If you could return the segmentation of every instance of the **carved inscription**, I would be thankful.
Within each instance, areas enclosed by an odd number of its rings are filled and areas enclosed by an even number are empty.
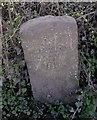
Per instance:
[[[63,43],[59,42],[60,40],[60,35],[61,37],[62,33],[56,33],[52,36],[54,37],[48,38],[45,36],[43,36],[41,37],[42,41],[38,48],[35,48],[34,53],[32,56],[34,59],[35,67],[33,68],[37,71],[42,65],[42,69],[43,68],[46,70],[51,70],[59,68],[63,66],[66,66],[66,63],[64,62],[66,59],[66,45],[68,44],[61,42]],[[67,39],[69,38],[71,41],[70,46],[72,49],[72,42],[71,33],[69,29],[69,27],[67,31],[64,31],[65,34]]]

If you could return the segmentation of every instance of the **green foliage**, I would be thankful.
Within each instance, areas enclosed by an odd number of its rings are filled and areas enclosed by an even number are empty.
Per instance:
[[[8,88],[7,92],[3,94],[2,98],[3,96],[3,104],[2,102],[3,106],[3,112],[4,110],[3,114],[4,118],[3,116],[4,120],[5,120],[6,116],[8,118],[12,117],[15,118],[21,118],[22,117],[31,115],[32,111],[32,110],[29,105],[29,101],[31,105],[32,101],[33,103],[33,99],[28,100],[30,99],[26,97],[26,94],[27,88],[21,88],[20,93],[19,95],[19,93],[17,94],[14,93],[14,91]]]
[[[9,119],[14,120],[29,119],[37,120],[39,119],[44,120],[48,119],[53,120],[59,119],[57,120],[71,120],[76,119],[93,118],[97,119],[96,109],[97,105],[95,103],[96,99],[95,90],[94,85],[97,84],[97,36],[95,35],[95,31],[97,34],[97,28],[95,28],[95,21],[93,15],[88,15],[79,19],[82,15],[89,13],[95,10],[94,3],[67,3],[69,2],[56,4],[57,3],[30,3],[32,4],[26,3],[20,3],[16,3],[10,4],[10,9],[8,9],[8,3],[2,3],[2,15],[4,22],[5,20],[6,25],[3,29],[3,36],[4,34],[2,41],[4,42],[2,43],[3,49],[3,62],[5,61],[5,63],[3,63],[2,69],[0,67],[0,71],[3,71],[3,88],[2,86],[3,91],[2,95],[3,115],[3,120],[7,120]],[[41,16],[48,15],[48,14],[53,15],[68,15],[73,16],[76,20],[78,25],[79,37],[79,53],[84,62],[80,59],[81,65],[79,65],[81,70],[79,81],[80,81],[80,85],[81,89],[78,92],[78,97],[76,102],[69,105],[63,105],[65,104],[59,102],[55,104],[50,104],[37,102],[31,97],[32,95],[31,88],[28,75],[27,74],[27,67],[26,67],[24,58],[22,50],[21,43],[18,32],[21,24],[30,19],[33,18]],[[10,19],[9,15],[9,11],[10,11],[11,19]]]
[[[93,118],[95,116],[96,110],[95,112],[96,106],[95,107],[96,103],[96,100],[93,94],[93,92],[86,92],[83,98],[83,105],[81,113],[81,117],[86,118]]]

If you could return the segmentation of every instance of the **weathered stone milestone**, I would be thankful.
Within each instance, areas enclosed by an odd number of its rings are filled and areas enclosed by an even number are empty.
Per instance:
[[[69,102],[73,100],[73,95],[78,87],[79,86],[78,81],[78,40],[77,27],[75,19],[69,16],[52,16],[48,15],[50,16],[46,16],[33,19],[28,21],[22,25],[20,29],[20,33],[22,41],[22,46],[24,51],[25,59],[27,63],[28,71],[30,76],[30,80],[32,87],[32,91],[35,98],[37,100],[44,102],[54,102],[58,100],[64,102]]]

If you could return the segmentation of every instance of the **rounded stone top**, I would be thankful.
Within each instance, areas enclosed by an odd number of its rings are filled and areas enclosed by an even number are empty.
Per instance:
[[[61,21],[62,22],[63,21],[64,22],[65,20],[65,25],[67,23],[71,24],[69,23],[76,23],[75,19],[72,17],[67,15],[63,16],[56,16],[49,15],[45,16],[39,17],[29,20],[21,25],[20,29],[20,33],[22,33],[22,30],[23,32],[26,28],[26,30],[30,28],[38,25],[44,23],[49,23]]]

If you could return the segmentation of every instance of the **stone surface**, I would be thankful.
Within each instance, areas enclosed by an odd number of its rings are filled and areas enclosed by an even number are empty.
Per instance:
[[[44,16],[46,17],[41,17],[30,20],[23,24],[20,29],[20,33],[22,41],[22,44],[27,65],[30,77],[30,79],[32,87],[33,94],[36,100],[38,100],[44,102],[54,102],[58,100],[64,102],[69,102],[73,101],[73,95],[78,87],[79,85],[77,77],[78,75],[78,40],[77,27],[75,19],[69,16]]]

